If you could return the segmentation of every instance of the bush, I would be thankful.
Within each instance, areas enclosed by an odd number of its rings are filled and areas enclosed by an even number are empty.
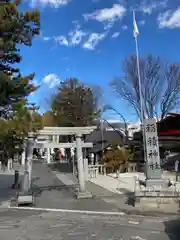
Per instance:
[[[107,151],[103,159],[104,161],[104,163],[107,168],[111,168],[113,172],[118,172],[116,171],[124,172],[127,167],[128,163],[133,160],[133,153],[128,149],[123,148],[119,148],[116,146],[117,147],[112,147],[112,149]]]

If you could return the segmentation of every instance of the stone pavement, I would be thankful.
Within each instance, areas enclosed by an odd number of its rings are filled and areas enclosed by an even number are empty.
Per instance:
[[[118,178],[116,178],[116,174],[100,175],[99,174],[97,178],[93,178],[89,180],[91,182],[101,187],[106,189],[111,192],[115,194],[120,194],[122,195],[128,192],[134,192],[135,186],[135,182],[137,178],[142,181],[145,181],[145,178],[144,173],[121,173],[123,174],[119,174]],[[170,179],[170,180],[175,182],[175,176],[171,175],[166,172],[165,171],[162,175],[163,178],[166,179]],[[176,188],[180,190],[180,183],[177,183]]]
[[[156,208],[149,206],[142,206],[138,205],[134,207],[131,201],[127,202],[127,197],[131,196],[131,193],[122,194],[118,194],[110,191],[91,182],[87,182],[87,187],[88,191],[92,193],[94,199],[100,199],[107,203],[114,205],[114,207],[118,209],[119,212],[122,212],[128,215],[133,215],[133,214],[137,215],[146,216],[166,216],[179,215],[179,212],[177,211],[177,207],[170,205],[165,205],[164,209],[160,208]]]
[[[122,180],[112,177],[114,176],[104,175],[98,175],[97,178],[93,178],[89,180],[91,182],[101,187],[102,187],[115,194],[124,194],[124,191],[134,191],[134,177],[130,177],[121,179]],[[122,189],[122,191],[120,190],[118,190],[118,188]]]
[[[15,189],[11,189],[11,187],[14,182],[14,171],[4,171],[6,172],[1,172],[0,175],[0,207],[5,206],[7,205],[9,200],[11,200],[14,196],[15,198],[16,194],[17,190]],[[20,179],[22,179],[22,173],[20,176]]]
[[[100,184],[102,185],[102,187],[90,181],[86,183],[87,190],[92,193],[94,199],[79,200],[75,199],[74,194],[71,188],[66,188],[72,186],[72,184],[76,185],[77,181],[76,177],[68,172],[68,173],[59,172],[60,167],[58,167],[55,172],[55,167],[53,170],[54,173],[53,177],[57,177],[60,180],[61,184],[65,184],[64,189],[59,190],[63,196],[61,198],[61,204],[58,195],[59,195],[58,191],[54,191],[52,195],[57,197],[55,198],[51,199],[51,193],[46,191],[43,196],[41,204],[35,204],[39,207],[46,207],[53,206],[53,208],[60,208],[88,210],[99,211],[113,211],[124,212],[127,214],[134,214],[151,216],[166,215],[166,214],[171,215],[177,213],[177,206],[166,205],[165,209],[159,208],[159,209],[151,207],[145,207],[139,206],[133,207],[132,201],[127,201],[128,198],[135,195],[129,190],[129,187],[133,186],[132,181],[133,177],[127,177],[120,181],[121,192],[113,190],[117,188],[118,181],[114,178],[109,176],[102,177]],[[71,195],[64,200],[63,195],[66,196],[67,192]],[[44,201],[45,198],[49,198],[51,200]],[[108,179],[108,182],[104,181],[101,181],[105,179]],[[97,179],[93,180],[97,183]],[[131,186],[127,186],[131,184]],[[110,190],[109,185],[111,188]]]
[[[110,212],[114,211],[119,212],[124,212],[127,214],[151,215],[155,216],[159,215],[172,214],[172,209],[167,207],[166,206],[165,213],[160,213],[163,211],[160,209],[155,210],[150,208],[149,209],[134,207],[130,204],[126,204],[126,200],[129,193],[126,189],[122,190],[121,194],[115,192],[108,189],[108,183],[104,182],[105,183],[105,187],[98,186],[98,185],[91,182],[87,182],[87,190],[91,192],[93,196],[93,199],[76,199],[75,194],[74,194],[77,187],[77,180],[75,176],[70,173],[65,173],[61,172],[53,171],[51,169],[47,164],[43,164],[38,161],[34,161],[32,175],[33,189],[35,196],[35,207],[39,208],[80,210],[89,211]],[[5,175],[0,175],[0,203],[3,207],[7,207],[9,203],[7,201],[16,195],[16,190],[12,190],[11,187],[13,180],[13,175],[3,174]],[[113,178],[108,176],[108,179],[111,179],[112,187],[116,190],[116,184],[112,184],[117,180]],[[175,209],[175,213],[178,211]]]
[[[67,180],[67,184],[65,184],[57,178],[56,174],[52,172],[48,166],[44,164],[38,162],[34,162],[33,165],[32,177],[33,183],[33,188],[35,192],[35,207],[39,208],[70,209],[78,210],[101,211],[118,211],[118,208],[114,205],[110,203],[106,203],[106,202],[100,199],[76,199],[75,194],[75,188],[77,188],[77,185],[68,185],[68,183],[73,183]],[[62,173],[63,178],[60,178],[61,173],[59,173],[59,178],[65,180],[64,173]]]
[[[158,208],[152,204],[144,205],[136,204],[135,208],[133,199],[134,197],[135,181],[135,177],[138,176],[140,180],[145,180],[144,173],[126,173],[124,174],[120,174],[119,178],[117,179],[115,174],[104,175],[100,175],[96,178],[90,179],[87,185],[89,190],[95,197],[104,201],[112,204],[118,208],[119,210],[124,212],[128,214],[136,214],[147,215],[147,216],[151,215],[155,216],[160,215],[164,215],[179,214],[178,204],[163,204]],[[168,176],[164,174],[164,177],[168,178]],[[177,191],[180,185],[178,182],[178,186]],[[171,176],[172,181],[174,176]]]
[[[18,240],[70,240],[139,240],[179,240],[180,232],[180,220],[175,218],[145,218],[138,216],[111,216],[94,214],[92,215],[76,213],[65,213],[39,211],[17,210],[11,210],[13,209],[6,210],[0,209],[0,239],[3,240],[9,239]]]

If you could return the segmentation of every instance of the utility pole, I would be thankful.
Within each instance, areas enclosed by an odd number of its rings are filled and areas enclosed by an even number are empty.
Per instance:
[[[124,132],[126,140],[125,138],[125,144],[129,143],[128,142],[129,137],[128,134],[128,126],[127,122],[121,113],[119,113],[116,109],[109,105],[107,105],[104,107],[104,111],[108,110],[112,110],[118,115],[119,115],[122,120],[123,120],[124,124],[124,129],[125,127]]]
[[[101,139],[102,143],[101,148],[102,154],[102,158],[103,160],[104,150],[104,123],[102,118],[101,123],[101,127],[100,125],[101,133]],[[97,161],[96,164],[98,164]]]

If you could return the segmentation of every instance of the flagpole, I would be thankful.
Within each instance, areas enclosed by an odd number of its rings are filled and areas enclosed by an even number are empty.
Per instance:
[[[144,124],[144,114],[143,105],[142,92],[142,88],[141,79],[140,72],[139,57],[139,53],[138,44],[137,37],[135,37],[136,53],[137,64],[138,80],[139,90],[140,106],[140,115],[142,124]]]
[[[138,81],[139,89],[140,111],[140,116],[143,129],[142,128],[143,136],[143,144],[144,154],[145,164],[146,162],[146,139],[144,119],[144,112],[143,103],[142,90],[141,77],[140,72],[139,55],[139,50],[137,37],[138,33],[139,32],[135,33],[134,33],[136,49],[136,55],[137,65]],[[135,13],[133,10],[133,20],[134,24],[136,24]],[[137,29],[137,24],[136,27]],[[136,30],[135,28],[134,30]]]

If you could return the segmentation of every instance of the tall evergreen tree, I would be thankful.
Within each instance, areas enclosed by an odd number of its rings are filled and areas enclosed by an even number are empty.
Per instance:
[[[0,91],[0,117],[9,117],[9,113],[12,112],[12,104],[23,99],[24,101],[29,94],[37,89],[32,83],[34,76],[34,72],[28,76],[23,77],[20,70],[16,66],[22,59],[20,52],[19,46],[24,45],[31,46],[33,37],[39,34],[40,26],[40,13],[37,11],[28,11],[23,13],[19,10],[20,0],[2,0],[0,3]]]
[[[97,97],[94,93],[92,88],[85,86],[82,82],[75,78],[72,78],[65,80],[60,86],[57,93],[54,97],[53,101],[52,102],[52,111],[54,114],[57,125],[62,126],[89,126],[93,124],[95,119],[99,117],[98,101]]]
[[[40,28],[40,15],[39,11],[28,11],[24,12],[20,11],[20,0],[1,0],[0,3],[0,150],[7,155],[12,154],[12,152],[16,151],[16,147],[21,147],[23,142],[29,131],[34,131],[39,128],[41,128],[41,122],[39,114],[35,111],[30,111],[27,98],[29,94],[35,91],[38,87],[33,85],[33,79],[35,74],[33,73],[27,76],[22,76],[20,69],[17,68],[17,64],[22,60],[20,49],[21,45],[31,46],[32,44],[33,37],[39,34]]]
[[[6,71],[11,73],[14,72],[19,72],[19,69],[11,65],[17,63],[21,61],[22,57],[19,49],[18,44],[23,44],[31,47],[33,37],[39,34],[40,26],[40,15],[39,11],[30,11],[22,12],[18,9],[21,2],[20,0],[1,0],[0,5],[0,59],[1,61],[0,66],[0,70]]]

